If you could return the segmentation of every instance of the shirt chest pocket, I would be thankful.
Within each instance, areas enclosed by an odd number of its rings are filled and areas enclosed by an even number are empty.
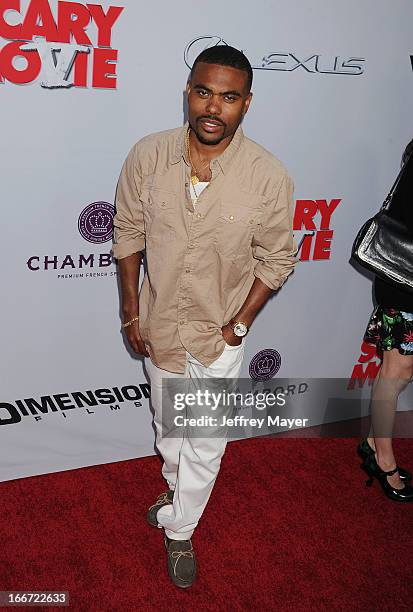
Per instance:
[[[142,205],[144,218],[146,239],[151,238],[161,240],[165,242],[173,241],[176,237],[175,227],[176,219],[177,195],[173,193],[157,188],[143,188],[140,198]]]
[[[260,223],[261,212],[260,208],[247,206],[234,202],[222,202],[220,216],[218,220],[215,244],[216,249],[218,253],[226,257],[233,259],[244,256],[250,251],[253,235]]]

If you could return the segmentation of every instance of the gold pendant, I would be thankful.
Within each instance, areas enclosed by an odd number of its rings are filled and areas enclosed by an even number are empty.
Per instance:
[[[197,185],[195,184],[199,183],[199,179],[196,175],[192,175],[191,177],[191,181],[193,185]]]

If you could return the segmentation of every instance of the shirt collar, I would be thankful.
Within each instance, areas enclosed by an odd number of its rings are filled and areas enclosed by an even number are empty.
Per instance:
[[[239,125],[230,143],[221,155],[214,159],[213,161],[219,164],[221,169],[224,174],[227,172],[234,157],[240,148],[244,139],[244,135],[240,124]],[[176,145],[174,152],[171,156],[170,162],[173,164],[178,163],[183,158],[186,164],[189,165],[186,155],[185,138],[189,124],[187,121],[178,135]]]

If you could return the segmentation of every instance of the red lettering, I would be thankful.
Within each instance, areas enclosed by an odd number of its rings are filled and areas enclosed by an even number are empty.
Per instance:
[[[22,24],[11,25],[6,20],[6,15],[10,12],[17,12],[21,17],[20,0],[0,0],[0,37],[11,40],[21,39],[32,40],[36,36],[42,37],[49,41],[69,43],[73,40],[78,44],[93,45],[85,31],[90,24],[91,18],[95,22],[98,32],[97,45],[103,47],[111,47],[112,28],[125,8],[110,6],[106,13],[101,5],[91,4],[84,5],[78,2],[61,1],[57,2],[58,20],[56,25],[50,5],[49,0],[31,0],[29,4]]]
[[[332,214],[340,203],[342,199],[332,199],[329,205],[328,205],[326,200],[316,200],[317,205],[321,215],[321,221],[319,229],[322,230],[326,230],[330,229],[330,223]]]
[[[84,31],[88,26],[91,20],[91,16],[87,7],[77,2],[72,2],[58,1],[58,30],[59,42],[64,42],[68,43],[72,42],[72,35],[77,44],[92,45],[92,43],[88,36]]]
[[[365,363],[376,357],[378,357],[377,353],[377,349],[376,345],[368,343],[363,341],[362,345],[361,346],[361,354],[358,360],[361,363]]]
[[[117,65],[118,51],[111,48],[112,28],[125,8],[112,6],[106,9],[96,4],[83,4],[79,2],[57,1],[57,20],[55,20],[48,0],[29,0],[25,15],[21,13],[21,0],[0,0],[0,37],[14,41],[0,49],[0,85],[6,80],[17,84],[30,83],[39,76],[41,69],[41,58],[36,50],[23,50],[24,41],[31,41],[38,36],[50,42],[74,43],[93,47],[92,41],[85,32],[93,18],[97,31],[97,43],[100,47],[93,50],[92,87],[116,89],[117,81]],[[88,87],[88,56],[84,53],[77,53],[74,58],[74,85],[78,87]],[[10,12],[17,13],[23,23],[11,25],[6,19]],[[13,65],[14,57],[24,57],[27,64],[23,69],[17,70]]]
[[[306,229],[311,230],[317,229],[314,220],[315,215],[320,211],[321,220],[319,230],[326,230],[330,229],[330,223],[332,215],[335,210],[340,203],[342,199],[332,199],[328,205],[326,200],[297,200],[296,203],[293,226],[294,230]]]
[[[109,7],[107,14],[105,15],[103,8],[99,5],[89,4],[88,2],[87,6],[93,19],[95,22],[98,29],[98,40],[97,42],[98,46],[104,46],[111,47],[111,32],[114,24],[123,10],[123,7]]]
[[[92,85],[95,88],[116,88],[116,62],[118,55],[118,51],[114,49],[105,49],[95,48],[94,55]]]
[[[364,367],[360,362],[354,366],[351,378],[348,383],[348,390],[354,389],[357,381],[359,385],[359,388],[362,388],[367,380],[369,385],[371,386],[379,371],[381,364],[374,362],[370,362]]]
[[[57,28],[49,4],[48,0],[32,0],[29,6],[21,28],[21,38],[32,41],[34,36],[39,36],[43,37],[47,40],[57,40]]]
[[[16,41],[7,44],[0,52],[0,74],[9,81],[15,84],[25,84],[34,81],[39,75],[42,66],[40,57],[37,51],[27,51],[21,50],[21,46],[27,43],[23,41]],[[17,70],[13,65],[13,59],[18,56],[22,56],[26,60],[27,66],[22,70]]]
[[[21,25],[10,25],[6,22],[5,17],[5,13],[10,11],[14,11],[20,13],[20,0],[0,0],[0,37],[7,39],[16,39],[21,38]]]
[[[310,200],[297,200],[295,210],[293,225],[293,230],[300,230],[304,228],[310,230],[317,230],[316,226],[313,220],[314,217],[317,213],[318,209],[317,202]]]
[[[329,230],[327,231],[318,231],[316,234],[314,244],[313,260],[324,260],[330,258],[331,250],[331,240],[333,236],[333,230]]]

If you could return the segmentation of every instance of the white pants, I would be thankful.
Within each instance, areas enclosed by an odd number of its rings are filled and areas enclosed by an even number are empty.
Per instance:
[[[225,437],[214,437],[213,433],[206,437],[198,438],[186,436],[184,427],[180,428],[182,433],[181,437],[172,437],[162,436],[162,379],[169,378],[222,378],[238,379],[244,353],[245,337],[242,343],[234,347],[227,345],[220,357],[208,367],[204,366],[190,354],[186,354],[187,359],[186,370],[184,374],[173,373],[159,368],[153,364],[149,358],[145,358],[145,364],[151,385],[151,399],[154,412],[154,422],[156,430],[156,445],[164,460],[162,473],[174,495],[173,504],[162,507],[157,514],[159,526],[165,528],[166,535],[171,539],[182,540],[190,539],[208,501],[219,471],[221,459],[224,453],[227,441]]]

